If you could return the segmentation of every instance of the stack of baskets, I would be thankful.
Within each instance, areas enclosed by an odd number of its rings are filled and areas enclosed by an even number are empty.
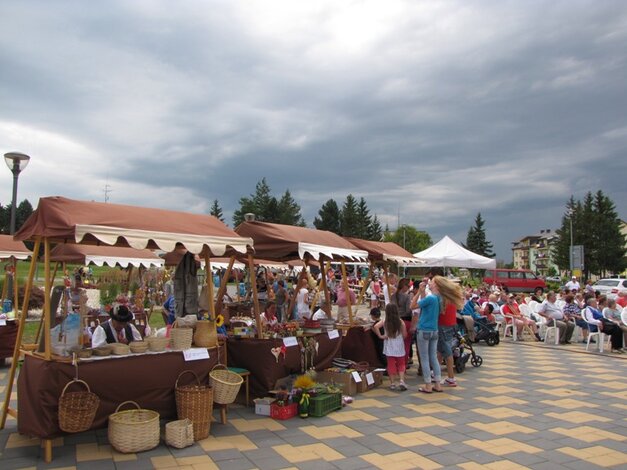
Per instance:
[[[155,411],[143,409],[135,402],[131,401],[127,401],[122,403],[116,408],[116,412],[109,416],[108,438],[111,445],[118,451],[122,453],[134,453],[152,449],[159,445],[160,437],[159,414]],[[135,405],[137,409],[122,411],[118,411],[122,406],[129,403]]]
[[[170,332],[170,341],[171,349],[176,350],[185,350],[191,348],[192,344],[193,336],[193,328],[186,328],[178,327],[176,320],[171,327]]]
[[[228,370],[223,364],[217,364],[211,371],[209,375],[210,379],[210,383],[213,388],[213,402],[220,404],[230,404],[234,402],[236,398],[242,383],[243,383],[243,378],[238,374]],[[215,369],[221,367],[225,369]]]
[[[197,375],[192,370],[187,370],[180,373],[175,384],[175,394],[178,420],[189,419],[193,422],[193,432],[195,441],[207,438],[209,434],[213,408],[213,391],[211,386],[201,384]],[[196,384],[184,385],[179,385],[179,381],[182,375],[187,373],[192,373],[196,379]]]
[[[73,433],[82,432],[90,429],[100,403],[99,397],[91,391],[87,383],[81,380],[75,379],[66,384],[59,399],[58,412],[59,427],[63,432]],[[78,392],[65,392],[72,383],[79,383],[84,385],[87,390]]]

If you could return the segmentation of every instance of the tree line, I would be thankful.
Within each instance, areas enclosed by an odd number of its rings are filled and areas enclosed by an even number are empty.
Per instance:
[[[26,198],[16,206],[16,232],[30,216],[33,212],[33,208],[30,202]],[[11,203],[7,204],[6,206],[0,203],[0,233],[5,234],[10,234]]]
[[[595,193],[588,192],[582,200],[576,200],[572,195],[567,204],[561,223],[561,228],[556,231],[558,239],[554,247],[554,255],[556,263],[561,270],[568,270],[570,266],[570,249],[572,236],[572,245],[584,245],[584,275],[586,279],[591,274],[605,276],[610,273],[619,273],[626,269],[627,263],[625,248],[626,238],[621,232],[621,220],[618,216],[614,203],[600,190]]]

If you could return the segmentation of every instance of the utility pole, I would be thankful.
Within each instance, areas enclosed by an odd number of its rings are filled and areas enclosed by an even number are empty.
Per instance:
[[[112,190],[110,185],[108,183],[106,184],[105,185],[103,190],[104,194],[104,201],[106,204],[109,200],[109,193],[110,193],[114,190]]]

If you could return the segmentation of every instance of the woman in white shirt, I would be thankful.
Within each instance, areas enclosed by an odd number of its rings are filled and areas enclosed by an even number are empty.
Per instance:
[[[298,283],[297,296],[296,300],[297,304],[297,319],[306,318],[310,317],[309,302],[309,292],[307,288],[308,280],[305,278],[301,278]]]

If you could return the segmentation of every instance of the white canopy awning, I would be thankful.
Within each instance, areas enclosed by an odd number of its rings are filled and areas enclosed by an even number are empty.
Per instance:
[[[415,257],[424,262],[421,266],[434,267],[459,267],[475,269],[496,269],[496,260],[482,256],[466,249],[452,240],[452,239],[445,235],[441,240],[429,248],[423,251],[414,254]]]

